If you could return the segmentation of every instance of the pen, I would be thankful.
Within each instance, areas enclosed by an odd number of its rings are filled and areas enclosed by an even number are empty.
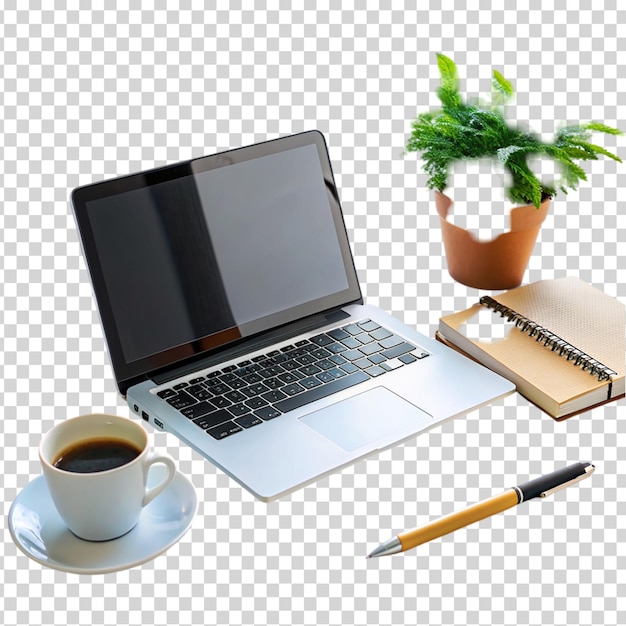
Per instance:
[[[537,497],[546,497],[591,475],[595,469],[593,463],[579,462],[512,488],[501,494],[432,522],[420,528],[402,533],[383,543],[370,553],[367,558],[378,557],[402,552],[410,549],[513,507],[522,502]]]

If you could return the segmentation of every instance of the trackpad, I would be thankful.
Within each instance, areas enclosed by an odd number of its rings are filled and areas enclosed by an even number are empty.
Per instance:
[[[431,420],[431,416],[384,387],[378,387],[302,417],[301,421],[346,451],[351,451],[388,436],[399,430],[413,429],[417,432],[422,424],[426,424]]]

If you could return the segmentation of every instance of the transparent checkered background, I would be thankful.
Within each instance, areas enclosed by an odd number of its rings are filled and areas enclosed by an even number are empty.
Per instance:
[[[0,22],[1,340],[0,499],[3,509],[0,555],[0,610],[5,624],[512,624],[626,624],[625,404],[614,404],[558,424],[517,396],[474,412],[271,504],[262,504],[172,436],[154,433],[154,445],[171,453],[198,490],[199,511],[189,532],[165,554],[136,569],[90,577],[51,571],[26,558],[12,542],[6,524],[9,507],[21,489],[40,473],[36,448],[43,433],[63,418],[97,410],[129,415],[116,390],[67,199],[71,188],[98,180],[317,127],[326,134],[365,297],[432,336],[440,315],[473,304],[479,292],[454,283],[447,273],[437,221],[418,158],[402,154],[413,117],[437,103],[436,51],[447,53],[457,61],[465,93],[489,95],[491,67],[499,68],[518,91],[509,113],[542,134],[554,133],[555,123],[597,120],[626,128],[626,42],[617,34],[626,17],[616,0],[489,2],[419,2],[420,9],[374,9],[375,2],[276,2],[216,2],[106,1],[104,10],[81,9],[91,3],[5,0]],[[589,180],[577,191],[555,199],[524,281],[575,274],[624,300],[626,220],[617,193],[626,187],[626,168],[605,159],[588,165]],[[578,459],[595,461],[599,470],[590,480],[542,502],[533,501],[399,556],[367,561],[364,556],[387,537]],[[475,212],[476,200],[489,203],[491,171],[460,168],[453,185],[463,193],[477,228],[489,230],[490,208]],[[600,136],[597,141],[626,157],[625,139]]]

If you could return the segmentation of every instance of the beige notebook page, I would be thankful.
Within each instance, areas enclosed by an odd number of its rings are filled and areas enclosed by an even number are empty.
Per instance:
[[[543,326],[618,373],[618,377],[624,376],[625,344],[624,330],[626,321],[624,306],[620,302],[576,278],[566,278],[554,280],[541,281],[494,296],[495,300]],[[473,343],[560,404],[606,384],[552,351],[512,325],[512,330],[505,339],[489,343],[470,339]],[[471,309],[443,318],[449,325],[464,334],[463,325],[479,313],[481,306],[477,305]]]
[[[617,372],[619,377],[624,375],[625,365],[626,342],[625,338],[626,310],[622,303],[574,276],[561,279],[542,281],[496,296],[496,300],[546,328],[571,344]]]

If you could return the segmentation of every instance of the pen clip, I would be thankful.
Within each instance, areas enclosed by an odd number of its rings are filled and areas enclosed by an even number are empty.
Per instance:
[[[590,464],[585,469],[584,473],[577,477],[571,480],[561,484],[549,490],[544,491],[539,494],[541,498],[545,498],[573,484],[581,481],[591,475],[595,470],[595,466]]]

